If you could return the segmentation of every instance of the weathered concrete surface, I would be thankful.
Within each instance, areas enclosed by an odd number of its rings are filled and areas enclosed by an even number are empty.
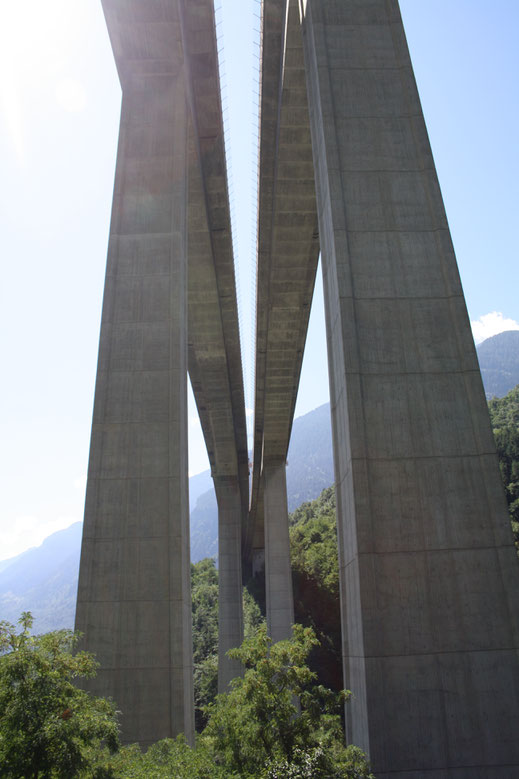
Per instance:
[[[240,344],[223,126],[213,8],[212,0],[192,0],[184,3],[184,43],[187,55],[189,99],[194,130],[189,195],[188,356],[190,377],[201,421],[213,476],[238,476],[244,518],[248,509],[248,452]]]
[[[264,10],[256,409],[254,455],[253,532],[245,536],[245,560],[259,559],[265,541],[271,631],[285,631],[291,619],[284,470],[314,281],[319,236],[323,258],[337,493],[345,683],[356,695],[347,710],[348,738],[369,751],[377,777],[512,778],[519,772],[518,564],[513,551],[488,415],[448,229],[396,0],[306,0],[298,4],[266,0]],[[188,361],[214,475],[219,505],[223,560],[221,610],[222,647],[236,642],[241,630],[239,531],[247,502],[245,423],[220,111],[217,88],[214,24],[211,0],[103,0],[123,90],[123,104],[101,338],[76,624],[103,665],[93,691],[113,695],[123,711],[124,739],[146,743],[184,731],[190,737],[193,722],[188,549],[186,375]],[[296,13],[303,11],[303,45]],[[229,678],[222,659],[220,685]],[[319,234],[313,178],[316,170]]]
[[[241,539],[247,528],[249,481],[246,423],[232,240],[214,15],[211,0],[189,0],[184,6],[184,39],[189,77],[191,115],[194,127],[191,155],[188,217],[189,231],[188,318],[188,368],[206,443],[219,509],[219,687],[222,692],[230,680],[241,672],[241,666],[227,657],[227,650],[241,644],[243,638],[241,572]]]
[[[242,599],[234,580],[241,578],[240,535],[248,503],[248,478],[244,404],[213,8],[212,1],[105,0],[103,5],[123,90],[123,102],[97,379],[76,624],[85,634],[85,647],[97,653],[102,670],[89,687],[98,694],[112,695],[123,713],[123,740],[146,744],[183,731],[190,740],[193,734],[191,619],[187,468],[187,420],[186,383],[188,363],[213,472],[217,479],[223,541],[221,630],[231,643],[240,643]],[[228,679],[230,662],[224,657],[220,673]]]
[[[84,647],[95,652],[102,668],[87,687],[97,694],[112,695],[121,710],[124,739],[146,744],[182,731],[192,738],[193,726],[187,465],[187,140],[188,124],[183,73],[164,76],[137,76],[124,88],[95,399],[76,619],[76,627],[85,634]],[[159,114],[164,121],[154,123]]]
[[[261,469],[265,463],[286,458],[301,367],[319,250],[312,152],[297,3],[288,3],[268,0],[263,7],[263,30],[259,220],[256,373],[253,514]]]
[[[263,497],[264,501],[265,553],[266,606],[268,634],[274,642],[288,638],[292,635],[292,626],[294,622],[294,610],[289,541],[286,475],[285,460],[278,463],[266,465],[263,470],[263,475],[265,484]]]
[[[345,684],[355,695],[347,710],[348,738],[369,752],[377,779],[420,777],[513,777],[519,775],[518,564],[514,554],[484,393],[443,205],[396,0],[307,0],[303,26],[323,265],[337,493]]]
[[[218,564],[219,572],[219,597],[218,604],[219,624],[218,647],[218,691],[222,693],[228,691],[229,681],[243,673],[243,666],[237,661],[227,657],[228,650],[240,646],[243,640],[242,580],[241,557],[242,525],[243,515],[239,482],[236,477],[214,477],[218,506],[219,532],[218,530],[219,546]]]
[[[288,607],[284,600],[292,589],[277,573],[270,582],[268,572],[277,570],[279,559],[269,561],[269,553],[276,548],[266,542],[263,521],[270,524],[272,534],[274,521],[283,525],[283,535],[286,539],[287,569],[290,575],[286,482],[283,478],[285,496],[280,498],[281,482],[275,487],[276,499],[267,496],[267,480],[263,477],[268,469],[285,468],[313,292],[319,250],[313,164],[298,3],[267,0],[263,5],[263,29],[258,269],[254,454],[251,511],[251,537],[245,551],[245,558],[257,557],[264,547],[267,582],[267,616],[270,625],[279,622],[280,614],[291,620],[282,629],[279,623],[275,631],[286,638],[293,618],[293,605]],[[265,488],[264,512],[259,510]],[[268,516],[274,505],[275,519]]]

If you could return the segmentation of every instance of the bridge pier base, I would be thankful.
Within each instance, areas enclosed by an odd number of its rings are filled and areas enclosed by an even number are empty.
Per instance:
[[[293,592],[290,559],[286,474],[286,465],[284,461],[263,466],[264,489],[265,566],[267,627],[269,635],[274,642],[291,637],[291,628],[294,622]]]

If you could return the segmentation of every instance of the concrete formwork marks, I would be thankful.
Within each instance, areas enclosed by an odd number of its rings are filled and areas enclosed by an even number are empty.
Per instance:
[[[496,776],[512,776],[519,766],[519,748],[512,734],[518,723],[517,606],[511,604],[509,586],[519,573],[511,546],[488,412],[441,196],[396,1],[308,0],[303,27],[323,265],[339,528],[339,546],[345,685],[355,693],[348,712],[348,736],[369,751],[377,776],[471,776],[488,769]]]

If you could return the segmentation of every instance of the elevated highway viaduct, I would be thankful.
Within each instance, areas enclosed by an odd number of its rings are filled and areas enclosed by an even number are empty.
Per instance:
[[[235,672],[223,652],[241,639],[241,575],[265,563],[268,625],[274,639],[288,636],[293,616],[285,468],[319,251],[322,258],[334,450],[344,683],[354,694],[346,709],[347,738],[369,753],[377,779],[511,779],[519,774],[519,578],[483,388],[441,194],[419,100],[397,0],[263,0],[262,73],[254,458],[250,517],[245,417],[212,0],[104,0],[103,4],[124,94],[103,310],[76,623],[102,664],[92,691],[113,695],[123,712],[124,740],[146,744],[182,731],[192,739],[193,715],[188,530],[186,375],[190,373],[213,472],[219,508],[221,689]]]

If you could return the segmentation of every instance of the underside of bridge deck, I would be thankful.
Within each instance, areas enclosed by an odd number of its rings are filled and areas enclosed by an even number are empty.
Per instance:
[[[285,469],[319,254],[318,227],[311,140],[298,2],[275,2],[266,0],[263,6],[263,27],[258,267],[257,296],[256,369],[253,471],[250,535],[244,557],[253,559],[264,548],[269,628],[274,639],[287,638],[293,618]],[[272,582],[283,579],[283,585],[272,590]]]

